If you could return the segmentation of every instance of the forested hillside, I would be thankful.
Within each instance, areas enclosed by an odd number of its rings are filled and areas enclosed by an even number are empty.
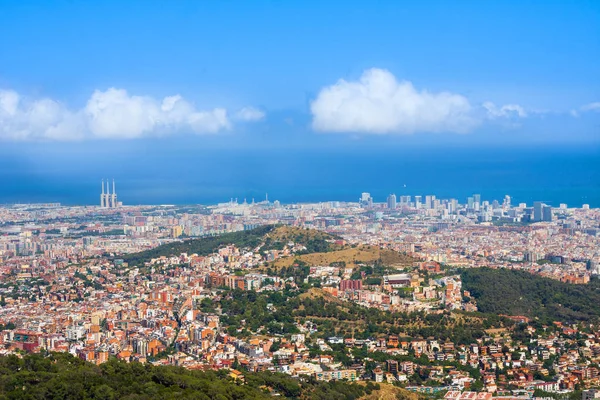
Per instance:
[[[527,272],[504,269],[477,268],[479,269],[465,269],[460,272],[464,289],[470,291],[472,296],[476,299],[479,312],[512,315],[521,315],[538,319],[545,324],[554,321],[565,321],[569,322],[584,321],[600,318],[600,283],[596,278],[586,285],[574,285],[535,275]]]
[[[272,231],[275,227],[272,225],[267,225],[250,230],[227,233],[222,235],[197,239],[191,239],[180,242],[175,242],[162,245],[152,249],[137,253],[128,254],[120,257],[131,265],[136,265],[141,266],[143,263],[162,256],[170,256],[179,255],[182,253],[204,255],[208,255],[216,251],[223,246],[232,244],[241,247],[255,247],[262,243],[264,235]]]
[[[276,395],[291,398],[335,400],[357,399],[380,387],[375,384],[359,385],[346,382],[319,382],[309,379],[303,382],[284,374],[262,373],[249,373],[245,375],[245,383],[237,382],[228,377],[228,371],[195,371],[177,367],[153,366],[149,364],[129,363],[112,360],[99,366],[81,360],[66,353],[56,353],[45,357],[39,354],[32,354],[19,358],[15,356],[0,357],[0,399],[58,399],[62,400],[83,399],[111,399],[128,400],[175,399],[179,400],[188,399],[224,400],[231,399],[269,399]]]
[[[179,242],[168,243],[146,251],[124,255],[121,258],[130,265],[140,266],[154,258],[165,256],[177,256],[182,253],[204,255],[208,255],[215,252],[220,248],[227,245],[234,245],[240,248],[252,248],[262,245],[262,250],[281,250],[289,241],[307,247],[302,253],[326,252],[340,248],[332,243],[338,237],[318,230],[297,228],[284,226],[266,225],[251,230],[226,233],[221,235],[196,239],[190,239]]]
[[[234,333],[245,326],[251,331],[256,331],[263,327],[263,334],[286,334],[299,333],[295,323],[310,320],[319,326],[318,336],[325,338],[332,336],[352,336],[358,339],[365,339],[382,335],[397,335],[407,338],[426,337],[433,336],[459,344],[468,344],[485,335],[485,329],[494,328],[502,328],[512,326],[512,321],[491,314],[487,315],[479,313],[475,315],[462,314],[456,315],[449,312],[438,314],[388,312],[373,308],[367,309],[359,305],[342,301],[317,289],[298,296],[296,292],[257,293],[250,291],[234,290],[216,302],[205,299],[198,305],[202,311],[211,312],[219,310],[224,324]],[[273,304],[272,310],[267,310],[267,304]],[[244,332],[235,334],[243,336]]]

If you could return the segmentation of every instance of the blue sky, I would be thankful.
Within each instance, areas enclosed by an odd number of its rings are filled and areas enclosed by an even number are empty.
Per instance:
[[[590,189],[600,194],[594,160],[600,160],[600,1],[261,1],[62,1],[0,0],[0,182],[0,202],[37,200],[94,203],[99,179],[117,177],[128,199],[138,202],[156,176],[169,190],[153,200],[168,203],[177,189],[180,201],[202,201],[202,193],[212,192],[207,201],[274,190],[267,181],[280,182],[291,176],[307,184],[294,190],[326,194],[343,171],[355,171],[346,180],[345,197],[368,188],[372,174],[378,174],[378,183],[430,179],[438,169],[451,171],[426,188],[457,180],[453,158],[482,154],[467,170],[479,170],[484,159],[497,162],[494,172],[470,177],[470,182],[494,182],[511,157],[494,159],[495,148],[520,149],[520,160],[527,160],[529,151],[544,153],[544,146],[565,151],[585,148],[585,166],[575,201],[586,201]],[[528,166],[523,194],[532,180],[538,182],[536,198],[555,182],[539,179],[539,165],[552,165],[552,160]],[[574,172],[563,173],[554,190],[556,199],[572,190]],[[269,161],[287,153],[292,161],[275,180]],[[389,158],[411,158],[410,166],[393,162],[384,174],[375,167],[382,157]],[[329,153],[338,165],[326,180],[313,172],[327,168]],[[445,155],[443,164],[432,164],[431,149]],[[398,177],[400,168],[410,169],[411,176]],[[370,164],[363,174],[356,162]],[[568,160],[579,159],[574,150]],[[470,185],[458,194],[470,193]]]
[[[92,141],[137,140],[199,141],[207,146],[226,146],[232,143],[251,146],[261,142],[295,145],[335,146],[361,140],[370,143],[479,143],[510,144],[516,142],[567,143],[598,142],[600,129],[600,3],[596,1],[511,1],[493,2],[305,1],[210,1],[94,1],[0,1],[0,85],[5,111],[0,110],[0,143]]]

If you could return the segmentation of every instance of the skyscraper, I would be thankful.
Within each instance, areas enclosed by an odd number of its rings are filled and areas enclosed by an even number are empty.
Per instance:
[[[469,210],[473,210],[474,208],[474,197],[468,197],[467,200],[467,206]]]
[[[426,195],[425,200],[425,208],[428,209],[432,209],[433,207],[433,202],[434,196],[428,195]]]
[[[396,195],[394,194],[390,194],[387,198],[387,205],[389,209],[396,209]]]
[[[542,221],[546,222],[550,222],[553,220],[552,207],[547,205],[544,205],[542,208]]]
[[[533,218],[534,222],[537,222],[542,221],[543,217],[543,211],[544,203],[539,201],[535,201],[533,205]]]

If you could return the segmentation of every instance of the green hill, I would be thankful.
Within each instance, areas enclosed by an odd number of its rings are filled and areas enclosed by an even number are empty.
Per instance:
[[[255,247],[261,244],[264,236],[275,228],[273,225],[267,225],[250,230],[227,233],[217,236],[186,240],[179,242],[164,244],[155,248],[137,253],[128,254],[121,257],[127,264],[140,266],[154,258],[158,258],[162,256],[177,256],[182,253],[204,255],[208,255],[214,253],[220,248],[227,245],[235,245],[239,247]]]
[[[531,274],[527,272],[504,269],[477,268],[479,269],[465,269],[460,272],[464,289],[470,291],[472,296],[476,299],[479,311],[486,313],[513,315],[521,315],[538,319],[545,324],[554,321],[572,322],[594,320],[600,318],[600,283],[596,278],[586,285],[577,285],[565,283]]]
[[[214,253],[220,248],[227,245],[234,245],[240,248],[253,248],[260,245],[262,250],[281,250],[289,241],[306,246],[305,253],[326,252],[340,248],[332,242],[339,237],[315,230],[273,225],[266,225],[251,230],[226,233],[221,235],[196,239],[190,239],[179,242],[168,243],[146,251],[124,255],[120,257],[130,265],[142,266],[151,259],[163,256],[177,256],[183,253],[200,255],[204,256]]]

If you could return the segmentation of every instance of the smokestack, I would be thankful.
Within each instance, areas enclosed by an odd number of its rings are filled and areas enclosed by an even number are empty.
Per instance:
[[[101,190],[101,205],[100,203],[101,208],[104,208],[105,206],[105,201],[104,184],[104,179],[102,179],[101,184],[102,189]]]
[[[111,199],[111,206],[114,208],[118,207],[117,206],[117,196],[115,186],[115,181],[113,177],[113,191]]]

